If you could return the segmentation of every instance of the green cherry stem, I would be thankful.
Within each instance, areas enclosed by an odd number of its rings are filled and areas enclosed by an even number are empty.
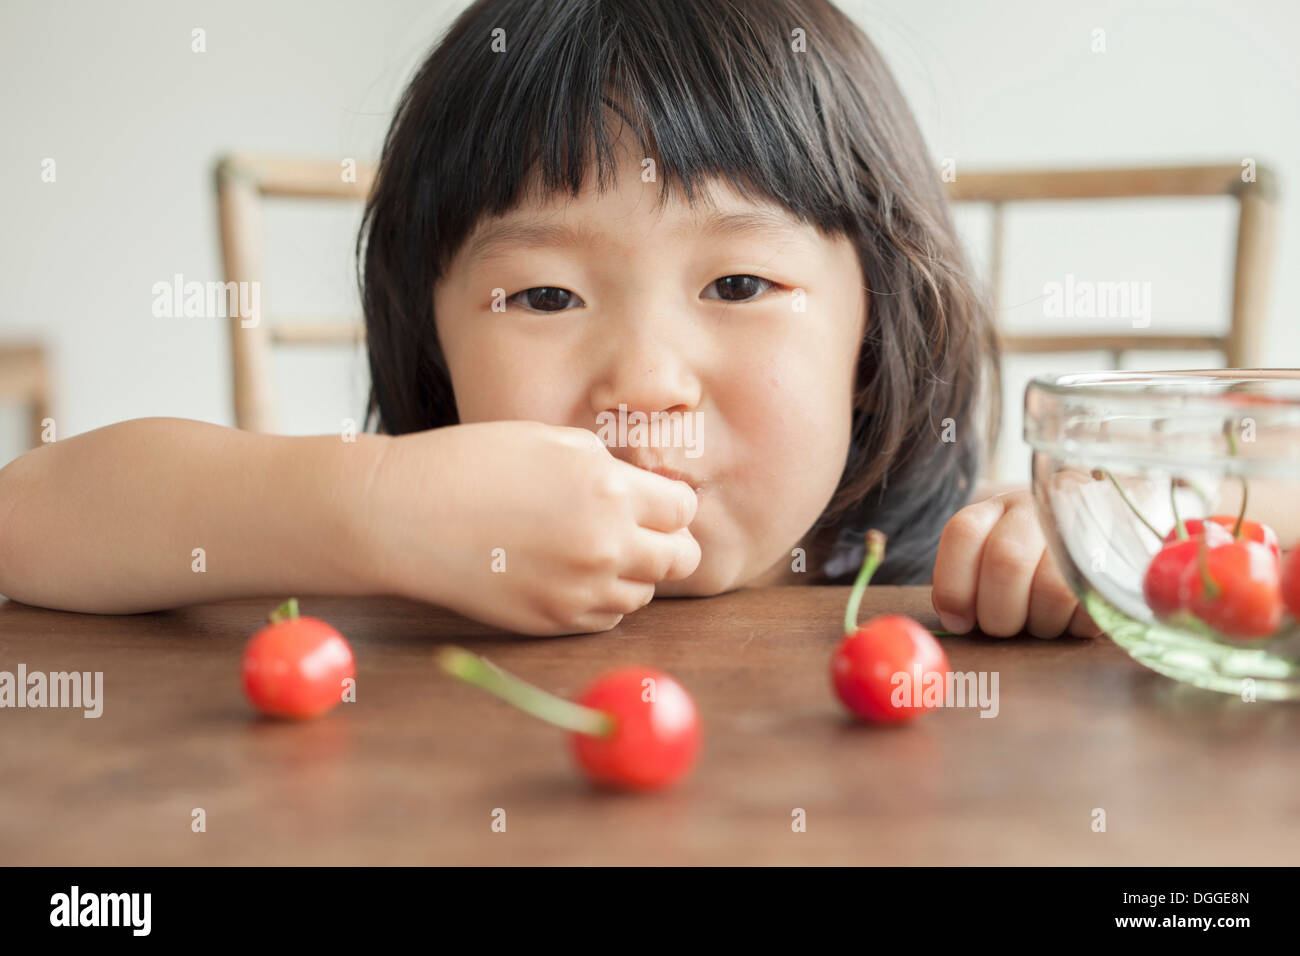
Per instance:
[[[1096,468],[1093,472],[1093,477],[1107,477],[1114,486],[1124,502],[1145,527],[1153,533],[1158,540],[1163,540],[1163,536],[1145,517],[1137,508],[1115,478],[1113,474],[1106,470]]]
[[[1240,540],[1241,528],[1247,508],[1248,488],[1248,484],[1244,475],[1239,476],[1242,487],[1242,500],[1238,516],[1233,529],[1233,537]]]
[[[271,624],[276,625],[299,617],[299,612],[298,603],[296,598],[290,598],[272,611],[269,618]]]
[[[1182,479],[1175,478],[1170,481],[1170,499],[1171,509],[1175,519],[1175,527],[1178,540],[1188,540],[1188,534],[1185,526],[1178,509],[1177,502],[1176,489],[1183,486]]]
[[[844,620],[845,635],[852,635],[857,629],[857,621],[860,604],[866,587],[875,571],[883,559],[886,541],[886,536],[875,528],[866,532],[866,556],[850,593]]]
[[[1243,497],[1237,520],[1231,533],[1235,539],[1240,539],[1240,531],[1247,505],[1248,483],[1244,473],[1237,476],[1242,485],[1242,493]],[[1235,436],[1236,421],[1224,421],[1224,434],[1228,444],[1230,457],[1237,457],[1239,452]]]
[[[616,728],[613,719],[602,711],[580,705],[551,694],[508,673],[481,657],[458,647],[447,645],[438,652],[437,659],[443,670],[455,677],[488,692],[527,713],[557,727],[592,736],[610,736]]]
[[[878,530],[872,529],[866,533],[866,552],[863,563],[852,588],[846,610],[844,621],[844,634],[851,635],[857,631],[857,621],[862,597],[869,582],[883,559],[886,542],[886,535]],[[946,630],[931,630],[930,633],[937,637],[959,636]]]
[[[1207,538],[1203,535],[1199,537],[1198,554],[1198,569],[1202,582],[1204,590],[1212,601],[1220,595],[1220,588],[1209,572],[1207,559],[1208,551]]]

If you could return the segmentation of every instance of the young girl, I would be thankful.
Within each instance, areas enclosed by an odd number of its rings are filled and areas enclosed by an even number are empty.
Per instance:
[[[31,451],[0,471],[0,592],[22,602],[79,611],[121,614],[239,596],[327,593],[412,596],[523,634],[604,631],[657,596],[704,596],[753,585],[846,582],[860,563],[864,530],[879,527],[891,540],[878,583],[933,583],[934,604],[948,630],[1047,636],[1094,630],[1052,563],[1026,490],[968,503],[1000,406],[995,332],[959,247],[938,179],[914,122],[880,56],[853,22],[825,0],[480,0],[462,14],[414,77],[391,126],[358,244],[372,386],[367,435],[278,438],[172,418],[129,421]]]

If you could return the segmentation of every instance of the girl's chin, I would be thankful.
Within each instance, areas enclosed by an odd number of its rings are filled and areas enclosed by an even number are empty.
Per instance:
[[[704,597],[718,595],[741,587],[743,582],[738,579],[738,575],[719,566],[717,561],[709,561],[710,550],[702,544],[702,550],[705,557],[695,572],[685,579],[659,582],[655,588],[655,597]]]
[[[714,586],[696,582],[694,576],[683,581],[661,582],[655,586],[655,598],[709,597],[719,595],[738,588],[739,584],[731,584]]]

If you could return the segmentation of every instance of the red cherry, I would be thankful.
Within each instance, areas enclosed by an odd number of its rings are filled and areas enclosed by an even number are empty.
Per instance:
[[[1216,515],[1208,519],[1195,518],[1183,520],[1183,525],[1185,533],[1185,538],[1179,538],[1177,526],[1171,529],[1163,539],[1163,544],[1171,544],[1181,540],[1193,539],[1202,533],[1207,526],[1213,531],[1230,529],[1236,520],[1235,516]],[[1230,531],[1226,537],[1231,538]]]
[[[1242,522],[1238,535],[1239,539],[1250,541],[1262,544],[1270,550],[1276,560],[1280,562],[1282,553],[1278,537],[1272,528],[1262,523],[1251,520]]]
[[[1282,602],[1279,582],[1281,553],[1276,533],[1264,523],[1245,520],[1249,488],[1245,475],[1240,475],[1243,496],[1237,516],[1218,515],[1182,522],[1177,511],[1176,489],[1187,484],[1180,478],[1170,483],[1170,499],[1176,524],[1162,539],[1164,546],[1144,572],[1143,589],[1146,602],[1161,617],[1185,607],[1226,636],[1234,638],[1266,637],[1274,633],[1280,624]],[[1158,537],[1160,533],[1137,509],[1112,474],[1099,470],[1097,476],[1108,476],[1134,515]],[[1231,454],[1238,454],[1231,423],[1224,423]],[[1233,539],[1226,543],[1216,543],[1215,525],[1222,527]],[[1180,541],[1180,531],[1189,537]]]
[[[1237,536],[1239,540],[1251,541],[1265,545],[1273,553],[1275,558],[1281,560],[1281,550],[1277,535],[1268,525],[1252,520],[1242,520]],[[1237,516],[1215,515],[1207,519],[1212,523],[1210,527],[1217,525],[1227,529],[1230,535],[1238,520]],[[1184,522],[1188,537],[1196,537],[1205,525],[1203,519],[1191,519]],[[1171,543],[1178,540],[1175,528],[1164,539],[1165,543]]]
[[[1168,616],[1183,607],[1181,593],[1183,575],[1188,565],[1195,564],[1203,527],[1208,545],[1212,547],[1233,541],[1230,532],[1213,522],[1203,525],[1199,520],[1185,522],[1189,537],[1186,541],[1178,539],[1174,530],[1165,538],[1166,544],[1151,560],[1144,575],[1143,592],[1147,604],[1158,618]]]
[[[1201,536],[1195,538],[1166,545],[1152,559],[1146,570],[1143,581],[1143,595],[1148,606],[1157,617],[1165,617],[1182,608],[1182,577],[1188,567],[1195,564]]]
[[[832,682],[838,697],[851,712],[867,721],[893,723],[908,721],[942,704],[949,665],[944,651],[931,632],[909,617],[895,614],[877,616],[842,640],[831,661]]]
[[[856,621],[862,596],[872,576],[884,557],[886,539],[883,533],[874,529],[867,532],[864,561],[850,593],[844,620],[844,636],[831,660],[831,681],[837,696],[852,713],[864,720],[885,723],[900,723],[914,718],[926,711],[942,705],[948,670],[946,655],[932,633],[911,618],[896,614],[880,615],[858,628]]]
[[[1197,560],[1185,569],[1180,592],[1183,603],[1195,614],[1222,634],[1231,638],[1258,638],[1273,635],[1280,625],[1282,606],[1278,564],[1269,548],[1259,542],[1239,540],[1198,551]]]
[[[678,781],[693,768],[701,748],[702,730],[697,708],[684,687],[667,673],[643,667],[622,668],[602,675],[584,691],[578,702],[567,701],[527,683],[466,650],[448,646],[439,651],[440,665],[450,674],[489,692],[541,720],[571,731],[570,747],[577,762],[589,779],[603,785],[641,791],[663,788]]]
[[[1294,617],[1300,618],[1300,544],[1287,555],[1282,565],[1280,586],[1284,603]]]
[[[258,710],[273,717],[308,718],[326,713],[342,701],[344,680],[355,678],[355,663],[351,647],[338,631],[319,619],[298,616],[297,600],[291,599],[271,614],[271,623],[252,636],[245,650],[242,665],[242,682],[245,695]]]
[[[613,719],[613,732],[606,736],[578,733],[571,734],[571,745],[577,761],[589,778],[601,784],[640,790],[658,789],[675,783],[693,768],[701,747],[702,731],[696,706],[687,691],[671,676],[653,669],[634,667],[612,671],[598,678],[578,699],[580,705],[601,711]]]

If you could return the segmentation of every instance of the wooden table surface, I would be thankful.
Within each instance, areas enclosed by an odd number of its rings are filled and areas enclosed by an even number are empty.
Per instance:
[[[1178,684],[1141,668],[1107,640],[944,638],[953,670],[998,672],[999,713],[990,720],[974,709],[946,708],[903,728],[860,727],[844,717],[828,685],[828,667],[848,588],[752,589],[709,599],[658,600],[606,634],[550,639],[515,638],[424,605],[391,599],[302,599],[303,613],[328,619],[350,639],[358,660],[357,700],[312,723],[281,723],[257,717],[242,698],[238,678],[241,649],[275,601],[243,600],[131,617],[79,615],[0,602],[0,671],[103,671],[104,711],[97,720],[69,710],[0,709],[0,864],[127,864],[1295,864],[1300,855],[1300,706],[1238,700]],[[693,692],[707,735],[701,765],[678,789],[649,797],[594,791],[572,768],[563,735],[436,671],[432,649],[447,641],[464,645],[550,690],[573,695],[606,667],[637,662],[670,671]],[[896,610],[938,628],[926,588],[870,587],[860,617]],[[206,833],[191,832],[192,810],[206,813]],[[492,832],[493,810],[506,810],[506,832]],[[795,808],[806,812],[806,832],[791,831]],[[1096,807],[1106,811],[1106,832],[1092,830]]]

